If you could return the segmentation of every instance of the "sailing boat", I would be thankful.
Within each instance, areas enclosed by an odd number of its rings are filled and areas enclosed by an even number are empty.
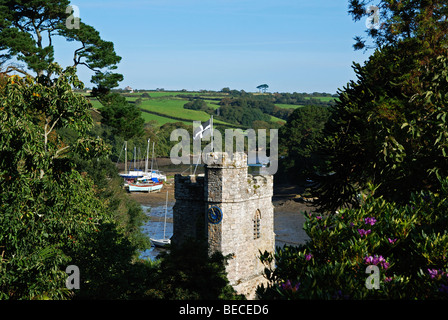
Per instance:
[[[160,180],[151,176],[153,175],[148,174],[148,167],[149,149],[149,145],[150,141],[148,138],[147,155],[145,165],[145,173],[139,178],[137,183],[133,183],[129,182],[128,184],[128,188],[129,192],[138,191],[144,191],[149,192],[161,190],[163,186],[163,182],[159,181]],[[153,158],[154,156],[154,143],[153,145]],[[152,168],[152,163],[151,166]]]
[[[136,151],[134,146],[134,170],[130,170],[128,173],[127,164],[127,141],[124,142],[125,160],[125,172],[120,174],[119,174],[125,181],[125,187],[127,187],[129,183],[135,179],[142,178],[144,173],[140,170],[135,170],[136,165],[135,161],[136,155]],[[120,156],[119,159],[121,157],[121,153],[120,152]]]
[[[145,170],[144,175],[137,180],[141,181],[150,180],[154,178],[158,180],[166,181],[166,175],[164,175],[161,171],[153,169],[154,157],[154,149],[155,143],[153,142],[152,156],[151,161],[151,167],[149,173],[148,170],[149,148],[149,141],[151,140],[148,140],[147,154],[146,159],[145,166]]]
[[[171,244],[171,240],[166,238],[166,224],[167,208],[168,196],[168,192],[167,190],[166,199],[165,213],[164,228],[164,235],[162,239],[160,239],[150,238],[151,242],[157,247],[165,247],[170,244]]]

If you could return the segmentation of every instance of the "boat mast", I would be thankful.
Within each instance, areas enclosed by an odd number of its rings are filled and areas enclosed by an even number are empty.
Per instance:
[[[164,237],[163,239],[167,238],[165,236],[166,224],[167,208],[168,195],[168,191],[167,190],[166,199],[166,203],[165,214],[164,229]]]
[[[125,141],[125,174],[127,174],[127,141]]]
[[[134,145],[134,156],[133,154],[134,160],[134,172],[136,169],[136,148]]]
[[[156,143],[153,142],[152,158],[151,163],[151,176],[152,178],[153,167],[154,153],[154,144]]]
[[[150,139],[148,139],[147,150],[145,165],[145,173],[147,173],[148,169],[149,155]]]

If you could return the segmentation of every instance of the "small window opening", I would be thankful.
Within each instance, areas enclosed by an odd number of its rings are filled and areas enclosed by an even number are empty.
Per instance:
[[[254,239],[258,239],[261,237],[260,226],[261,214],[260,210],[257,209],[256,214],[255,212],[254,223],[254,235],[253,233]]]

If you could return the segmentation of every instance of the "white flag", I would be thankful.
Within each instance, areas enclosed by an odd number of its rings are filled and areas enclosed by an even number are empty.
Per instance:
[[[211,120],[208,120],[195,129],[193,135],[193,140],[200,139],[204,138],[203,137],[211,132]]]

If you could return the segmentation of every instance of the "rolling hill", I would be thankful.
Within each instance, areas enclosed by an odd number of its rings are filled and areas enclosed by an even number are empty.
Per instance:
[[[218,92],[200,92],[178,91],[140,91],[135,93],[123,92],[119,92],[126,97],[127,101],[138,106],[142,112],[142,116],[147,123],[151,122],[161,126],[167,123],[183,122],[188,125],[192,125],[192,121],[205,121],[209,119],[210,115],[204,111],[198,110],[185,109],[183,106],[192,99],[201,99],[205,101],[208,107],[216,110],[219,106],[220,99],[232,97],[228,93]],[[282,109],[297,109],[305,105],[276,103],[275,106]],[[102,105],[97,99],[87,96],[94,108],[101,109]],[[236,127],[235,124],[229,123],[218,119],[214,119],[214,123],[229,127]],[[271,122],[275,122],[282,124],[287,121],[274,116],[270,115]],[[327,102],[335,99],[327,96],[318,97],[314,96],[312,97]]]

